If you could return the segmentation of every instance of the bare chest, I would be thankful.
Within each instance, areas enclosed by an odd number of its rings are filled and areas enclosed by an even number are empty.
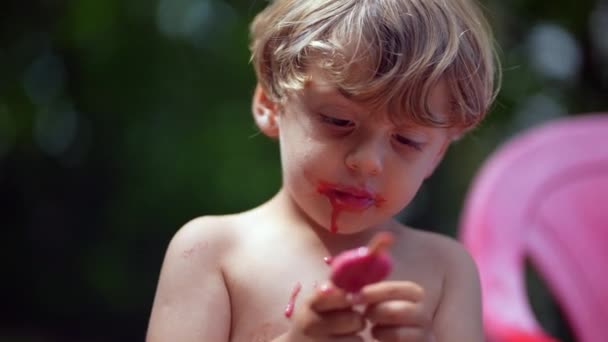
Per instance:
[[[226,279],[230,295],[232,320],[231,325],[231,341],[253,341],[257,342],[268,341],[288,330],[292,314],[313,292],[316,288],[325,282],[329,274],[329,268],[324,262],[322,257],[318,260],[297,257],[297,252],[293,255],[264,253],[258,253],[253,257],[245,259],[235,259],[242,261],[228,263]]]
[[[296,311],[299,305],[303,305],[316,289],[328,280],[330,269],[321,256],[313,258],[295,253],[279,253],[276,250],[272,253],[259,252],[252,257],[252,253],[245,253],[247,258],[237,256],[228,263],[225,276],[230,295],[231,309],[231,341],[240,342],[240,341],[255,342],[270,341],[288,330],[291,319],[289,315],[292,310]],[[427,310],[434,312],[440,296],[442,275],[415,267],[399,267],[391,274],[391,279],[414,281],[425,287],[427,295]],[[368,337],[365,341],[372,341]]]

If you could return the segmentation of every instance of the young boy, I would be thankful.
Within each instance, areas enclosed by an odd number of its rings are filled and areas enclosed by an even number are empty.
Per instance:
[[[481,121],[495,95],[494,77],[496,68],[491,38],[480,11],[471,0],[276,0],[256,17],[252,25],[252,59],[258,79],[252,106],[254,119],[262,133],[279,141],[283,178],[282,187],[275,197],[255,209],[240,214],[196,218],[177,231],[168,248],[162,269],[147,335],[147,341],[405,341],[482,342],[480,291],[475,265],[462,247],[451,239],[404,226],[391,218],[411,202],[419,187],[440,162],[450,143]],[[331,284],[325,257],[366,244],[375,233],[388,230],[396,238],[390,251],[395,264],[389,279],[364,287],[357,295],[348,294]],[[293,315],[283,313],[291,297],[295,304]]]

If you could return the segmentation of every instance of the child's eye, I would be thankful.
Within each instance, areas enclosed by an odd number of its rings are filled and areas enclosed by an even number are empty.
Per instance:
[[[342,128],[350,128],[354,126],[355,124],[352,120],[341,119],[329,116],[322,114],[320,114],[320,118],[322,122],[335,126]]]
[[[423,144],[419,142],[417,142],[408,138],[398,134],[394,134],[393,137],[399,144],[407,146],[413,148],[418,151],[422,151]]]

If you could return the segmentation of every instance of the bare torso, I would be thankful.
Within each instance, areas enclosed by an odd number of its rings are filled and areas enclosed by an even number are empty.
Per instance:
[[[268,341],[288,330],[289,321],[284,312],[296,285],[301,284],[301,290],[296,298],[295,305],[307,299],[318,285],[325,283],[329,277],[330,267],[324,262],[324,257],[334,255],[342,250],[366,244],[368,238],[373,232],[360,237],[350,239],[339,246],[330,245],[311,229],[304,227],[286,227],[277,219],[268,219],[269,215],[253,211],[237,216],[229,227],[233,230],[234,243],[224,257],[222,267],[223,274],[230,298],[231,314],[231,329],[230,340],[235,342]],[[389,279],[413,281],[424,287],[426,295],[426,308],[432,316],[438,305],[442,290],[445,271],[433,266],[444,264],[437,261],[432,248],[425,248],[427,240],[439,238],[432,234],[415,231],[392,222],[385,228],[394,231],[397,238],[391,249],[391,253],[396,261],[394,270]],[[248,229],[255,226],[255,233]],[[364,331],[363,336],[368,336]]]

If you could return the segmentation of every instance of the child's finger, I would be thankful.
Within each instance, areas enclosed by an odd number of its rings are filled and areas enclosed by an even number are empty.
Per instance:
[[[395,341],[428,342],[432,341],[428,333],[424,330],[419,328],[413,327],[397,327],[377,326],[372,329],[372,335],[376,340],[381,341]]]
[[[305,323],[304,335],[314,337],[322,337],[333,336],[337,337],[356,334],[365,328],[365,320],[361,314],[352,310],[343,310],[339,311],[332,311],[321,314],[309,316],[310,321]]]
[[[357,303],[362,304],[372,304],[390,300],[402,300],[416,302],[420,302],[424,297],[424,289],[416,283],[405,281],[386,281],[368,285],[363,288],[356,298]]]
[[[331,342],[364,342],[364,340],[361,336],[355,335],[350,335],[348,336],[332,337]]]
[[[421,304],[403,300],[390,300],[368,306],[365,313],[365,317],[372,323],[376,325],[393,325],[427,327],[430,323],[431,319],[423,308]]]
[[[319,313],[336,310],[350,309],[353,305],[351,301],[349,301],[346,293],[342,290],[334,286],[330,283],[328,283],[319,287],[311,298],[310,307],[315,311]]]

